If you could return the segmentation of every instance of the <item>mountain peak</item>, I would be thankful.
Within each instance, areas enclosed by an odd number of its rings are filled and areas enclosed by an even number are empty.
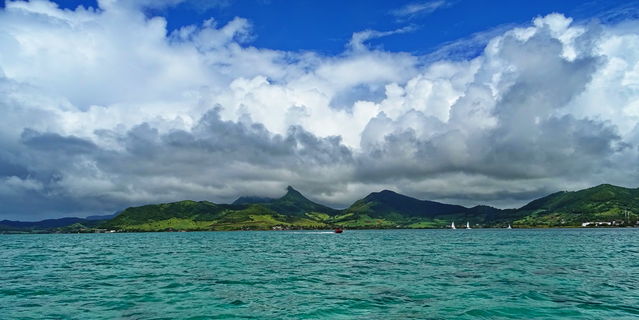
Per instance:
[[[285,195],[269,204],[270,209],[287,214],[304,215],[302,214],[309,212],[319,212],[332,214],[336,214],[338,211],[334,209],[318,204],[310,200],[291,186],[287,186],[287,192]]]
[[[602,189],[626,189],[626,188],[610,184],[601,184],[594,187],[590,188],[589,189],[599,190]],[[588,189],[584,189],[587,190],[589,190]]]
[[[383,191],[371,193],[363,199],[359,200],[345,211],[349,212],[365,214],[375,218],[383,218],[399,214],[416,217],[424,217],[433,216],[439,214],[453,214],[463,212],[468,209],[464,207],[456,205],[452,205],[426,200],[421,200],[389,190],[381,190]]]
[[[300,198],[305,198],[302,194],[291,186],[287,186],[286,191],[287,189],[287,193],[282,197],[295,197],[297,198],[302,197]]]
[[[371,200],[375,199],[380,200],[387,200],[402,199],[411,198],[409,197],[390,190],[384,189],[383,191],[370,193],[365,199],[369,199]]]

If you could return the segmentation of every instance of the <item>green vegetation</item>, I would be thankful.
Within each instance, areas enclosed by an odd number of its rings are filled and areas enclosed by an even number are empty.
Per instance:
[[[387,190],[380,191],[382,192],[373,193],[362,199],[357,201],[345,211],[348,213],[364,214],[376,218],[381,218],[391,220],[404,220],[407,218],[430,218],[438,215],[455,214],[459,214],[464,212],[469,209],[461,206],[452,205],[429,201],[419,200]]]
[[[299,192],[290,186],[287,186],[287,193],[282,197],[271,202],[262,204],[264,206],[272,210],[282,214],[289,215],[303,216],[307,213],[315,212],[316,213],[322,213],[330,215],[334,215],[339,213],[339,211],[316,203],[311,201],[305,197]]]
[[[448,228],[453,221],[461,228],[468,222],[474,227],[504,227],[508,225],[521,228],[536,227],[577,227],[586,222],[598,222],[602,225],[623,226],[635,225],[639,219],[639,189],[631,189],[609,185],[600,186],[573,192],[558,192],[533,201],[519,209],[499,209],[487,206],[476,206],[471,208],[411,198],[388,190],[372,193],[343,210],[337,210],[313,202],[291,187],[287,187],[287,193],[279,199],[252,197],[243,197],[231,204],[217,204],[206,201],[185,201],[128,208],[111,220],[97,221],[75,218],[54,219],[37,222],[0,221],[0,232],[102,232],[110,230],[127,231],[177,231],[232,230],[311,229],[326,229],[338,227],[350,229],[391,228]]]
[[[345,215],[338,216],[331,220],[334,225],[345,228],[357,229],[360,228],[364,229],[375,228],[392,228],[397,226],[397,223],[391,220],[384,219],[380,218],[374,218],[369,216],[365,214],[357,214],[349,213]]]
[[[558,192],[531,202],[517,211],[521,217],[513,222],[518,225],[558,227],[556,226],[578,226],[585,222],[609,222],[616,221],[621,225],[635,224],[639,217],[639,189],[630,189],[606,184],[574,192]]]
[[[329,220],[340,211],[312,202],[290,186],[286,194],[278,199],[247,197],[240,198],[232,204],[216,204],[205,201],[198,202],[189,200],[171,203],[128,208],[115,218],[104,223],[101,227],[109,229],[115,229],[123,231],[180,231],[217,230],[262,230],[296,228],[312,229],[325,228],[330,228]]]
[[[242,197],[231,205],[223,205],[206,202],[185,201],[167,204],[153,205],[127,209],[116,218],[104,225],[126,231],[207,230],[260,230],[296,228],[311,229],[340,227],[352,229],[379,228],[447,228],[453,220],[461,228],[467,221],[474,227],[504,227],[510,224],[516,227],[565,227],[580,226],[583,221],[624,221],[622,225],[639,218],[639,192],[635,189],[630,189],[608,185],[601,186],[575,192],[559,192],[534,201],[519,209],[503,210],[487,206],[466,207],[416,199],[386,190],[370,194],[344,210],[336,210],[313,202],[291,187],[287,187],[287,193],[279,199],[252,197]]]
[[[440,228],[447,227],[450,223],[449,221],[441,219],[436,219],[438,220],[426,221],[421,221],[413,223],[409,225],[408,224],[408,228],[416,229],[433,228]]]
[[[171,218],[169,219],[156,221],[133,225],[124,225],[118,226],[118,229],[125,231],[162,231],[183,230],[187,231],[206,230],[210,230],[210,226],[212,225],[213,221],[196,221],[191,219],[175,218]]]

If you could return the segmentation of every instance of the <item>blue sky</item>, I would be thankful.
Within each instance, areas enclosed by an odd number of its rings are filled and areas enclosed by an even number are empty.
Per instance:
[[[391,51],[406,51],[421,54],[429,53],[445,43],[466,38],[475,33],[488,31],[501,26],[528,24],[534,17],[560,12],[577,20],[601,19],[607,22],[638,14],[639,1],[609,0],[561,0],[513,1],[493,0],[385,1],[381,0],[323,1],[300,0],[296,1],[268,0],[248,0],[244,1],[228,0],[194,0],[167,7],[146,9],[148,16],[160,15],[167,19],[169,31],[214,17],[222,25],[238,16],[248,19],[252,23],[255,39],[250,43],[258,47],[289,51],[310,50],[327,54],[337,54],[342,52],[352,33],[368,29],[387,31],[413,25],[414,31],[373,40],[369,43]],[[61,7],[73,9],[80,5],[96,8],[96,1],[56,0]],[[418,8],[425,4],[436,4],[433,8],[411,13],[401,11],[412,6]],[[620,8],[631,9],[621,12]]]
[[[388,189],[418,198],[471,206],[483,203],[503,208],[518,207],[530,200],[560,190],[576,190],[603,183],[634,187],[639,179],[639,7],[639,1],[508,1],[432,0],[428,1],[102,0],[95,2],[33,0],[4,2],[0,8],[0,165],[0,219],[36,220],[51,217],[105,214],[134,205],[191,199],[228,203],[240,196],[281,196],[289,184],[319,203],[342,208],[368,193]]]

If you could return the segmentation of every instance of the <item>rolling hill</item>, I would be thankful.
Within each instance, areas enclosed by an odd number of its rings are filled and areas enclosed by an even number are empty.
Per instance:
[[[241,197],[232,204],[217,204],[206,201],[186,201],[129,208],[125,210],[115,218],[102,225],[109,228],[132,231],[194,230],[239,230],[270,229],[277,226],[285,228],[295,227],[302,228],[324,228],[328,227],[325,220],[331,215],[336,215],[339,211],[313,202],[305,197],[295,189],[289,186],[285,195],[277,199],[253,197]]]
[[[335,224],[346,227],[386,227],[407,226],[420,223],[425,227],[443,226],[451,221],[437,220],[437,216],[448,216],[460,214],[468,210],[468,209],[462,206],[445,204],[437,202],[424,200],[420,200],[387,190],[372,193],[362,199],[358,200],[345,210],[343,214],[334,218]]]
[[[607,184],[603,184],[598,186],[582,190],[569,192],[567,191],[557,192],[533,201],[517,210],[522,217],[515,221],[516,224],[546,226],[579,225],[584,222],[595,221],[622,221],[626,224],[639,218],[639,189],[631,189]]]
[[[103,221],[108,220],[112,216],[107,216],[103,218],[99,218],[99,216],[94,216],[90,218],[92,219],[84,218],[68,217],[56,219],[48,219],[40,221],[30,222],[6,220],[0,221],[0,232],[48,232],[60,228],[64,228],[73,225],[83,226],[85,228],[92,228],[100,225]]]
[[[357,228],[445,228],[453,221],[460,226],[468,222],[477,227],[501,227],[511,224],[516,227],[576,227],[585,222],[597,221],[614,222],[618,226],[635,225],[639,219],[639,190],[605,184],[583,190],[558,192],[535,200],[518,209],[500,209],[481,205],[469,208],[462,206],[412,198],[389,190],[371,193],[343,210],[334,209],[312,201],[290,186],[281,198],[241,197],[231,204],[218,204],[207,201],[184,201],[127,208],[111,219],[105,221],[76,218],[51,219],[38,222],[0,221],[0,231],[53,231],[78,230],[85,228],[105,228],[126,231],[222,230],[263,230],[277,228],[325,229],[334,227]],[[106,217],[92,217],[100,219]]]
[[[331,215],[339,214],[339,210],[334,209],[314,202],[308,199],[292,187],[288,185],[287,192],[283,197],[264,204],[263,205],[270,209],[282,214],[298,216],[303,216],[307,213],[321,213]]]

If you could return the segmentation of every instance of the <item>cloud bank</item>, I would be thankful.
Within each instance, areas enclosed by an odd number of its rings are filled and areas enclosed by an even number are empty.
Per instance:
[[[113,0],[99,1],[99,8],[60,9],[50,1],[10,1],[0,13],[0,184],[0,218],[31,220],[49,217],[106,213],[132,205],[188,199],[227,202],[241,195],[279,196],[289,183],[321,202],[341,208],[366,193],[388,188],[420,198],[470,205],[481,203],[512,207],[549,192],[586,187],[604,182],[636,187],[639,175],[639,21],[624,21],[613,24],[577,23],[559,13],[535,18],[529,26],[505,30],[492,37],[480,55],[471,59],[436,59],[366,47],[364,40],[386,34],[372,31],[354,34],[356,51],[351,43],[341,55],[327,56],[312,52],[286,52],[250,46],[254,36],[250,22],[239,17],[223,25],[212,19],[168,33],[164,18],[144,16],[140,8]]]

